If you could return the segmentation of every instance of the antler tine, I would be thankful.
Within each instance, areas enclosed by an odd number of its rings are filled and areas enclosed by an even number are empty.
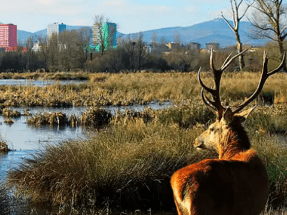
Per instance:
[[[230,59],[233,53],[231,52],[225,60],[221,67],[222,70],[223,65],[225,65]]]
[[[232,53],[227,57],[223,64],[221,68],[221,71],[224,71],[231,63],[234,59],[241,55],[242,55],[250,49],[246,49],[241,52],[235,55],[231,58]]]
[[[284,52],[281,63],[280,64],[278,67],[269,73],[267,74],[270,76],[276,73],[281,70],[285,62],[286,58],[286,52]]]
[[[215,92],[215,90],[208,87],[202,82],[200,73],[201,71],[201,67],[198,72],[198,80],[201,86],[207,91],[212,94],[216,93]]]
[[[213,48],[211,48],[210,55],[210,68],[211,68],[213,72],[217,72],[218,70],[215,69],[213,57]]]
[[[263,88],[264,85],[268,77],[272,75],[281,70],[285,62],[286,57],[286,53],[284,53],[282,60],[279,66],[274,70],[269,73],[268,72],[268,60],[266,52],[264,50],[263,59],[263,65],[262,72],[259,84],[257,88],[253,94],[246,100],[240,105],[237,108],[233,113],[237,113],[240,111],[255,99],[259,94]]]
[[[208,99],[209,98],[205,96],[204,93],[204,88],[202,88],[201,92],[201,96],[203,100],[203,101],[208,108],[214,113],[216,114],[216,110],[217,111],[214,104],[212,104],[213,102]]]
[[[248,51],[248,49],[245,50],[232,57],[232,53],[226,58],[220,69],[215,69],[213,57],[213,49],[211,49],[210,60],[210,67],[214,75],[215,88],[213,89],[212,89],[208,87],[202,82],[200,74],[201,69],[199,69],[198,74],[198,79],[203,89],[202,88],[201,94],[203,101],[207,106],[209,109],[216,113],[218,118],[221,118],[223,113],[226,109],[221,103],[219,91],[220,89],[220,85],[221,77],[223,72],[230,64],[234,59]],[[204,94],[203,90],[205,90],[211,94],[213,98],[213,102],[207,97]]]
[[[200,74],[200,70],[199,69],[198,75],[198,79],[201,85],[207,92],[211,93],[212,96],[214,101],[212,101],[202,93],[202,97],[204,102],[209,108],[212,106],[213,106],[211,109],[216,112],[219,118],[221,118],[222,114],[225,109],[222,105],[220,99],[219,93],[220,85],[220,81],[222,73],[222,70],[216,70],[214,65],[213,56],[213,51],[211,48],[210,62],[210,66],[214,75],[215,88],[213,89],[212,89],[208,87],[202,82]]]

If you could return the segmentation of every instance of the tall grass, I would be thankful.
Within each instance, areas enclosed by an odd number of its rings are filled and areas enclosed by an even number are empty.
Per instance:
[[[184,104],[164,110],[154,111],[148,109],[139,114],[133,114],[129,112],[115,116],[108,127],[93,134],[90,140],[64,142],[58,145],[51,145],[47,147],[45,152],[41,152],[32,159],[25,162],[23,166],[9,173],[9,182],[17,187],[22,193],[27,194],[35,201],[46,201],[74,208],[101,208],[108,204],[112,208],[121,210],[129,208],[134,209],[142,208],[163,209],[169,210],[174,208],[173,198],[169,182],[171,174],[178,169],[189,164],[200,161],[206,157],[216,157],[216,154],[208,154],[195,152],[192,145],[195,138],[203,131],[210,122],[210,113],[196,104]],[[267,211],[271,208],[278,208],[286,206],[286,200],[287,154],[285,137],[281,139],[278,134],[282,135],[281,131],[287,129],[286,123],[278,124],[276,129],[264,125],[275,123],[278,118],[278,114],[284,116],[280,111],[274,113],[274,109],[268,108],[264,110],[257,109],[248,120],[246,125],[253,147],[257,149],[267,168],[270,180],[270,194],[266,214],[273,214]],[[264,112],[269,117],[261,117]]]
[[[51,86],[42,87],[32,86],[0,86],[0,102],[5,106],[86,106],[122,105],[145,104],[156,100],[160,102],[168,100],[177,104],[182,102],[191,98],[194,100],[199,99],[200,90],[201,88],[197,80],[197,73],[139,73],[117,74],[90,74],[88,83],[77,85],[61,85],[57,83]],[[228,103],[242,101],[252,93],[256,88],[260,77],[259,73],[250,73],[225,73],[222,79],[221,89],[222,99]],[[277,74],[269,78],[266,83],[263,90],[263,94],[270,95],[275,102],[280,103],[287,103],[287,96],[286,77],[282,74]],[[213,81],[210,73],[204,72],[202,76],[203,81],[209,86],[213,86]]]
[[[213,154],[199,154],[193,150],[192,144],[195,138],[213,121],[214,117],[203,105],[199,96],[200,88],[195,73],[166,73],[162,74],[144,73],[134,74],[95,74],[90,76],[90,82],[81,86],[71,85],[64,86],[56,85],[44,87],[16,87],[0,88],[0,100],[7,106],[29,105],[70,105],[79,106],[120,105],[141,104],[156,100],[160,101],[171,100],[175,106],[165,110],[154,111],[147,109],[140,113],[127,112],[123,114],[118,114],[111,119],[109,125],[103,129],[96,131],[89,140],[63,142],[58,145],[47,146],[46,150],[35,155],[33,159],[26,161],[23,166],[9,173],[9,182],[17,187],[19,191],[29,196],[33,201],[40,202],[46,201],[75,209],[82,208],[100,208],[105,206],[122,209],[129,208],[142,208],[173,209],[174,205],[169,180],[173,172],[182,167],[208,157],[217,157]],[[267,81],[261,95],[262,99],[274,102],[274,108],[266,107],[255,110],[247,121],[245,125],[250,137],[253,147],[257,149],[260,156],[266,165],[270,181],[270,194],[265,214],[272,214],[270,208],[279,208],[286,207],[286,200],[287,154],[286,145],[287,115],[284,106],[286,102],[286,78],[284,74],[277,74]],[[226,73],[222,79],[221,93],[224,101],[232,105],[241,102],[256,89],[259,79],[259,73]],[[206,85],[213,86],[210,73],[203,73],[202,78]]]
[[[34,159],[27,161],[21,168],[10,173],[9,181],[17,185],[18,189],[31,196],[34,201],[50,201],[56,204],[68,204],[74,206],[86,205],[91,206],[100,206],[109,200],[110,206],[168,208],[173,204],[172,194],[169,183],[170,175],[178,168],[192,162],[200,160],[193,152],[192,141],[202,132],[203,128],[195,128],[192,133],[186,129],[181,129],[178,123],[161,123],[158,119],[145,123],[143,118],[135,118],[123,118],[113,121],[111,126],[96,133],[91,140],[78,142],[72,141],[66,142],[56,146],[48,146],[45,152],[35,155]]]
[[[0,186],[0,213],[1,215],[4,214],[8,214],[9,210],[9,200],[7,192],[8,194],[8,192],[3,183],[1,181]]]

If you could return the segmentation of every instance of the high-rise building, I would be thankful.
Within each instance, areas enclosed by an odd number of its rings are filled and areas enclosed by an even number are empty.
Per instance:
[[[57,23],[51,23],[53,24],[49,24],[47,28],[47,35],[49,39],[52,35],[54,33],[58,35],[61,31],[62,32],[66,30],[66,25],[62,23],[61,24]]]
[[[102,39],[104,43],[106,48],[113,46],[113,47],[117,45],[116,35],[117,31],[117,24],[115,23],[105,22],[103,23],[98,23],[94,24],[93,29],[93,42],[95,46],[97,46],[101,43]]]
[[[15,50],[17,47],[17,25],[9,24],[0,24],[0,48],[4,48],[7,50]]]
[[[108,30],[110,38],[111,44],[111,46],[116,46],[117,44],[116,36],[117,30],[117,24],[115,23],[108,23]]]

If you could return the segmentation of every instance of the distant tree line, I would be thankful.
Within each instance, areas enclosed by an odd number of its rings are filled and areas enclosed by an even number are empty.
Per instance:
[[[86,61],[86,57],[83,50],[83,44],[88,42],[90,33],[88,29],[82,29],[75,31],[64,31],[58,35],[54,34],[49,38],[37,37],[37,45],[35,48],[35,42],[31,36],[26,43],[26,49],[25,53],[23,47],[18,46],[17,51],[11,52],[5,52],[3,49],[0,54],[0,70],[3,71],[21,72],[26,71],[35,71],[42,68],[48,71],[67,71],[72,70],[78,68],[83,68]]]
[[[172,70],[184,72],[195,71],[200,68],[204,70],[209,70],[209,55],[208,50],[201,50],[190,45],[181,45],[180,40],[180,35],[175,35],[173,46],[168,48],[163,37],[159,42],[156,34],[153,35],[151,44],[146,44],[143,40],[143,34],[140,33],[133,37],[127,37],[118,39],[118,45],[116,49],[114,48],[107,49],[102,47],[100,52],[89,53],[84,47],[85,44],[89,44],[91,32],[87,27],[79,30],[61,32],[59,35],[54,34],[49,38],[37,38],[38,49],[35,49],[35,41],[31,38],[28,39],[26,45],[27,51],[23,53],[23,47],[18,47],[16,51],[10,52],[0,51],[0,71],[9,71],[13,72],[34,71],[41,69],[48,71],[68,71],[83,70],[93,72],[118,72],[127,71],[134,72],[146,70],[149,71],[165,71]],[[229,68],[230,71],[239,70],[259,71],[261,67],[261,63],[262,49],[267,49],[271,67],[273,61],[281,61],[282,54],[286,51],[287,23],[287,9],[282,0],[234,0],[230,0],[233,17],[233,23],[231,23],[222,15],[225,21],[234,32],[237,45],[220,50],[216,50],[215,58],[221,58],[216,61],[221,62],[232,52],[239,52],[248,47],[244,46],[241,42],[239,32],[239,23],[250,7],[254,7],[253,15],[249,20],[252,24],[254,28],[250,36],[258,39],[267,38],[274,42],[267,43],[266,47],[254,48],[245,56],[243,56]],[[240,17],[239,10],[244,1],[246,1],[247,5]],[[95,16],[95,23],[100,23],[104,20],[104,16]],[[286,65],[284,69],[286,72]]]
[[[183,46],[178,43],[177,47],[169,50],[164,42],[158,43],[154,42],[152,46],[148,46],[143,40],[142,32],[136,36],[118,40],[118,44],[117,48],[111,48],[106,51],[90,53],[84,49],[84,44],[89,44],[90,38],[90,33],[88,28],[75,31],[68,31],[62,32],[58,35],[55,34],[48,38],[37,37],[37,46],[35,46],[35,41],[31,38],[28,39],[26,45],[27,48],[25,53],[23,47],[18,46],[17,51],[11,52],[0,51],[0,71],[13,72],[36,71],[39,69],[44,69],[47,71],[63,71],[84,70],[92,72],[109,72],[132,71],[132,72],[146,70],[164,71],[169,70],[190,71],[198,68],[203,58],[197,49],[190,49],[189,46]]]
[[[0,71],[5,72],[22,72],[42,70],[53,72],[56,71],[78,71],[82,70],[92,72],[112,72],[110,73],[149,71],[153,72],[176,71],[185,72],[196,71],[200,68],[205,71],[209,70],[209,50],[193,48],[189,45],[174,44],[173,48],[168,48],[165,43],[155,43],[148,45],[143,40],[143,35],[140,34],[132,38],[119,39],[117,49],[111,48],[104,52],[90,53],[83,49],[83,45],[89,41],[89,34],[82,30],[80,31],[68,31],[55,35],[50,38],[38,38],[39,46],[37,51],[33,50],[34,43],[30,37],[27,42],[27,51],[23,53],[23,47],[18,47],[17,51],[11,52],[0,52]],[[273,60],[280,59],[280,55],[276,43],[270,42],[265,47],[257,48],[251,48],[252,52],[246,54],[245,70],[256,71],[260,70],[262,61],[262,50],[267,48],[271,66]],[[215,51],[215,56],[218,67],[231,52],[237,53],[237,46],[233,46]],[[228,69],[231,71],[240,70],[239,62],[234,62]]]

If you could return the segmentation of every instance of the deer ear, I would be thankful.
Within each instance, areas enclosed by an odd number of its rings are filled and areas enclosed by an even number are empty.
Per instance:
[[[239,118],[241,122],[244,122],[250,114],[256,107],[255,105],[254,107],[249,109],[245,111],[243,111],[234,115],[234,116]]]
[[[233,114],[232,110],[228,107],[224,113],[223,116],[224,119],[227,123],[228,124],[232,122],[234,114]]]

